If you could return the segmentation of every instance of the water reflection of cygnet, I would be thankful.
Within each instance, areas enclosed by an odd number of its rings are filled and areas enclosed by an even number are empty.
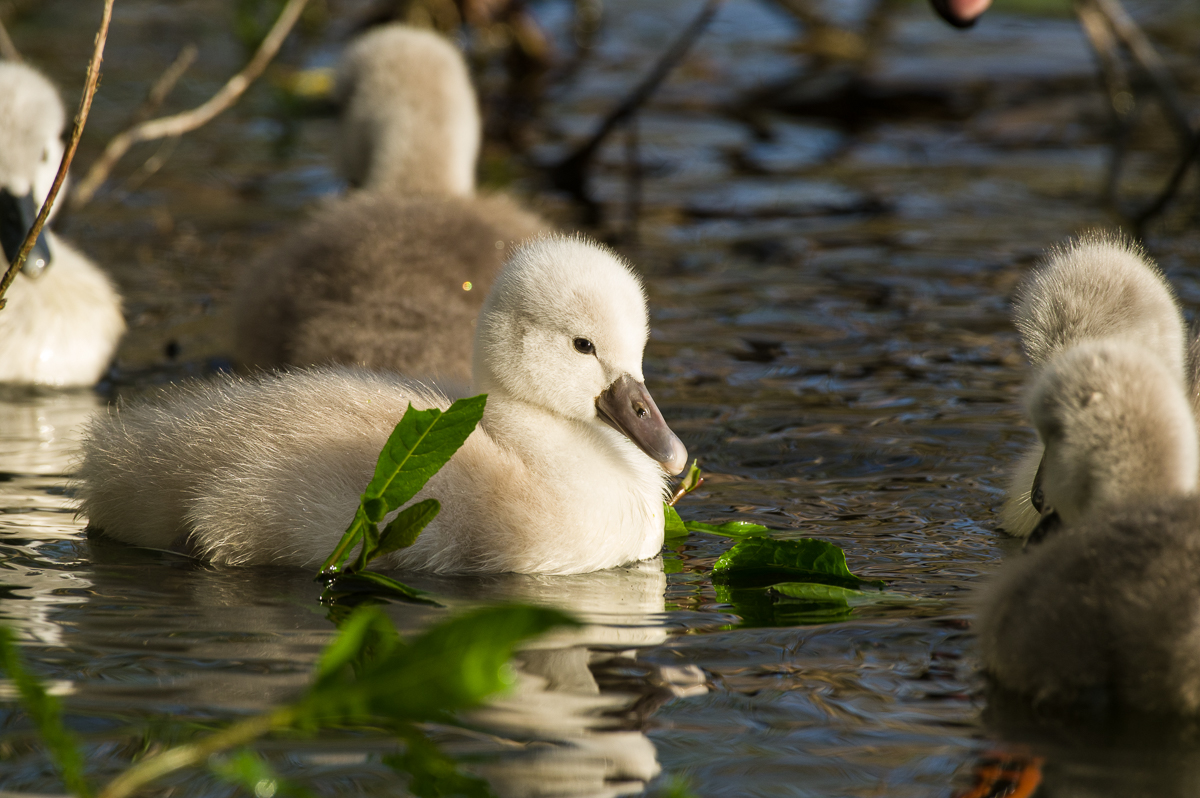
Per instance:
[[[665,577],[658,559],[623,568],[576,576],[431,577],[400,573],[398,577],[438,594],[454,612],[495,602],[525,602],[564,609],[586,624],[536,641],[514,658],[514,690],[461,719],[468,730],[440,729],[433,736],[453,754],[473,758],[472,770],[487,779],[499,796],[614,796],[641,792],[660,771],[655,749],[642,730],[644,715],[671,698],[705,691],[703,672],[696,668],[666,668],[640,663],[637,650],[664,642],[670,632],[664,606]],[[54,652],[61,675],[76,681],[72,705],[82,711],[180,712],[257,711],[290,699],[309,682],[313,662],[335,633],[316,599],[320,589],[303,570],[213,567],[166,554],[137,550],[99,538],[88,542],[89,578],[94,582],[87,605],[61,607],[54,620],[65,628],[64,647]],[[323,771],[368,772],[378,768],[377,753],[387,742],[373,739],[354,751],[332,751],[319,740],[297,745],[293,759]],[[387,610],[407,639],[445,615],[447,611],[396,603]]]
[[[64,475],[69,473],[74,458],[77,454],[83,427],[92,413],[100,406],[100,398],[90,390],[41,392],[0,388],[0,473],[27,475]]]
[[[663,599],[667,580],[658,559],[618,569],[564,577],[509,575],[474,582],[470,588],[452,592],[456,597],[492,601],[519,601],[555,607],[577,616],[585,626],[546,636],[516,655],[518,681],[515,690],[467,716],[467,722],[507,739],[507,752],[476,767],[500,796],[613,796],[639,793],[661,771],[653,744],[641,731],[641,719],[646,711],[672,698],[706,692],[705,677],[698,668],[642,667],[637,661],[637,648],[661,644],[669,634]],[[480,754],[497,746],[460,738],[451,745],[461,753]],[[603,683],[612,683],[614,671],[622,675],[620,691],[602,688],[595,674],[609,674]]]
[[[81,601],[90,583],[81,572],[78,548],[82,524],[75,517],[74,505],[65,491],[65,474],[69,473],[83,425],[101,401],[92,391],[44,391],[0,387],[0,563],[4,565],[0,606],[0,622],[14,629],[21,639],[48,645],[61,645],[61,627],[51,619],[57,606]]]

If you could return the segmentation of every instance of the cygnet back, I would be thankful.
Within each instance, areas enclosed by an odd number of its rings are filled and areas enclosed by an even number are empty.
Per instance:
[[[451,43],[434,33],[399,25],[387,25],[368,32],[357,38],[347,49],[339,67],[336,92],[341,108],[340,164],[351,185],[367,189],[418,194],[469,196],[474,192],[475,168],[481,140],[481,121],[475,95],[463,57]]]
[[[1132,340],[1161,357],[1171,370],[1182,379],[1185,350],[1184,322],[1172,291],[1159,270],[1137,245],[1119,235],[1093,232],[1050,251],[1044,264],[1020,288],[1014,316],[1028,359],[1036,366],[1041,366],[1057,354],[1084,340],[1115,337]]]
[[[1200,503],[1193,497],[1168,497],[1095,513],[1007,562],[976,596],[977,616],[973,624],[984,669],[999,686],[1039,703],[1082,706],[1095,710],[1132,709],[1147,713],[1200,714],[1200,592],[1195,575],[1200,569]]]

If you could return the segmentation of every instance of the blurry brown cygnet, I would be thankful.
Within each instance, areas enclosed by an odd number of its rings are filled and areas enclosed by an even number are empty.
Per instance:
[[[340,165],[355,191],[325,205],[281,247],[246,271],[235,292],[236,355],[246,368],[339,364],[362,365],[465,384],[470,378],[474,321],[498,271],[515,246],[551,227],[505,195],[477,195],[474,190],[474,173],[481,140],[481,122],[476,98],[462,54],[437,34],[392,24],[364,34],[348,48],[339,67],[336,92],[341,108]]]

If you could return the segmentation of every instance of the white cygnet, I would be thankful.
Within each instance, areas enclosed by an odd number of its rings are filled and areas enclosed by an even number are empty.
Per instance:
[[[1195,574],[1200,570],[1200,502],[1194,494],[1200,457],[1191,408],[1175,375],[1157,357],[1131,341],[1111,340],[1084,343],[1055,357],[1033,385],[1028,409],[1047,449],[1040,474],[1041,505],[1048,518],[1057,514],[1065,526],[1005,564],[979,595],[976,626],[984,668],[999,686],[1046,704],[1084,704],[1183,714],[1200,713],[1200,592]]]
[[[537,239],[518,250],[497,279],[480,316],[475,338],[474,391],[489,394],[482,424],[419,495],[437,498],[444,508],[411,548],[389,555],[383,566],[449,572],[583,573],[657,556],[663,543],[663,500],[667,474],[683,470],[687,452],[663,419],[643,383],[642,354],[649,331],[641,282],[615,254],[583,239],[555,236]],[[346,368],[324,368],[245,379],[230,379],[171,390],[160,403],[128,407],[98,419],[89,431],[78,476],[81,507],[92,528],[137,546],[182,548],[214,563],[316,566],[329,554],[350,521],[384,442],[407,407],[446,407],[446,398],[393,375]]]
[[[1138,246],[1118,234],[1094,232],[1051,250],[1045,260],[1019,290],[1014,319],[1029,361],[1039,369],[1054,356],[1086,340],[1117,338],[1132,341],[1161,358],[1170,372],[1183,382],[1186,351],[1185,324],[1173,293],[1160,271]],[[1015,468],[1001,513],[1001,527],[1010,535],[1026,538],[1034,531],[1040,516],[1030,503],[1030,489],[1041,460],[1040,444],[1035,444],[1023,455]]]
[[[0,313],[0,382],[70,387],[95,384],[109,364],[125,328],[120,298],[109,279],[88,258],[45,229],[6,294],[7,306]],[[56,90],[44,76],[24,64],[0,61],[0,244],[0,266],[5,270],[20,247],[50,189],[64,152],[61,136],[66,114]]]
[[[473,188],[482,128],[477,102],[463,56],[452,44],[434,33],[390,24],[361,35],[348,49],[338,70],[337,93],[341,105],[340,162],[348,181],[359,190],[327,204],[273,254],[246,271],[235,292],[236,355],[243,366],[269,368],[290,365],[351,364],[466,382],[470,378],[473,323],[494,278],[516,245],[552,227],[503,194],[478,195]]]

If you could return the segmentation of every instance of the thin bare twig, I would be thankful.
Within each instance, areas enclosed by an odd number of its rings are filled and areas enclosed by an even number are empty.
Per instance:
[[[1163,211],[1178,191],[1193,162],[1200,157],[1200,131],[1194,128],[1171,73],[1147,36],[1125,10],[1119,0],[1075,0],[1076,13],[1098,57],[1116,121],[1115,130],[1116,137],[1105,194],[1107,200],[1115,206],[1117,182],[1125,143],[1137,105],[1132,83],[1127,77],[1117,44],[1118,40],[1146,79],[1180,140],[1181,157],[1167,182],[1156,198],[1139,211],[1125,211],[1139,236],[1148,222]]]
[[[45,223],[66,177],[68,169],[77,149],[92,103],[99,82],[101,62],[111,19],[114,0],[105,0],[101,23],[95,38],[95,46],[88,68],[86,81],[79,108],[74,120],[69,141],[53,183],[36,219],[0,283],[0,310],[7,303],[3,296],[22,267]]]
[[[0,59],[17,62],[22,62],[23,58],[7,31],[1,19],[0,22]]]
[[[1108,107],[1112,121],[1113,142],[1103,194],[1105,203],[1114,207],[1129,134],[1136,119],[1136,103],[1134,89],[1124,61],[1121,56],[1120,44],[1106,18],[1099,8],[1087,0],[1076,0],[1075,9],[1077,17],[1088,39],[1100,69],[1101,81],[1108,98]]]
[[[149,119],[159,109],[178,81],[195,60],[198,54],[198,48],[193,44],[187,44],[180,51],[176,58],[151,87],[142,103],[132,115],[129,122],[130,128]]]
[[[187,133],[204,125],[233,105],[273,59],[300,16],[308,0],[288,0],[280,15],[252,58],[243,69],[229,80],[216,94],[203,104],[188,111],[139,123],[119,134],[111,140],[98,160],[92,165],[84,179],[76,186],[71,198],[72,207],[78,208],[88,203],[119,160],[134,144]]]
[[[600,122],[592,136],[572,153],[548,170],[554,186],[569,193],[585,206],[589,223],[594,224],[599,221],[599,208],[587,190],[587,178],[591,163],[597,151],[614,129],[634,114],[654,93],[665,79],[684,57],[726,0],[707,0],[701,11],[662,56],[645,78]]]

